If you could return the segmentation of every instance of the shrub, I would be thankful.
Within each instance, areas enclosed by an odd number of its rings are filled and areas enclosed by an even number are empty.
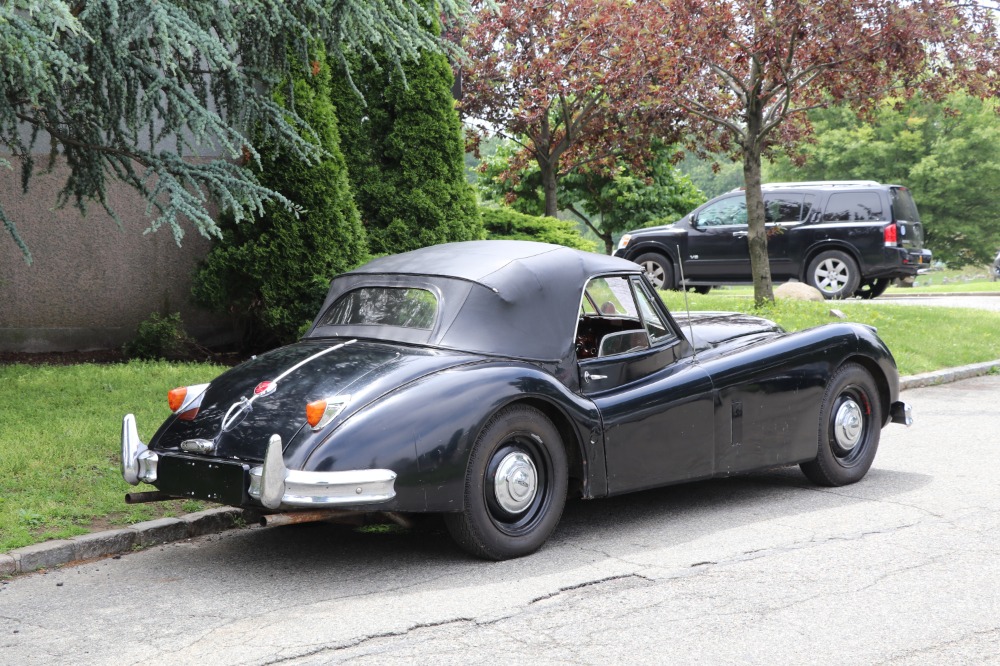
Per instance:
[[[588,251],[596,251],[596,243],[581,236],[573,223],[554,218],[526,215],[506,207],[494,208],[483,207],[481,213],[484,227],[489,239],[501,239],[528,240],[563,245],[567,247]]]
[[[353,69],[354,82],[364,97],[363,101],[344,78],[333,81],[334,98],[351,185],[368,235],[370,252],[375,255],[397,253],[435,244],[482,238],[482,229],[474,191],[466,180],[464,169],[464,141],[462,128],[451,90],[455,78],[445,55],[424,52],[419,59],[402,63],[402,72],[384,57],[377,62],[359,61]],[[429,29],[436,33],[441,29],[436,24]]]
[[[315,316],[333,276],[368,260],[365,232],[353,200],[340,144],[336,117],[330,97],[330,70],[320,53],[312,71],[294,75],[292,85],[297,112],[312,126],[327,156],[314,165],[262,143],[261,181],[301,207],[297,214],[276,203],[267,206],[263,214],[251,224],[222,223],[224,238],[215,245],[195,278],[193,293],[195,301],[213,310],[232,314],[243,326],[243,348],[260,349],[296,340]],[[289,103],[278,96],[279,103]]]
[[[170,360],[188,359],[196,347],[195,343],[186,333],[179,313],[162,316],[157,313],[151,313],[149,317],[138,325],[135,337],[124,345],[122,351],[129,358],[151,360],[165,359]]]

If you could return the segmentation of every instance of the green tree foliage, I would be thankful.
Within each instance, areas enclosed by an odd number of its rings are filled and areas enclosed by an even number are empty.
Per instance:
[[[998,94],[997,62],[1000,58],[994,8],[987,3],[926,0],[903,2],[896,0],[727,0],[660,0],[634,3],[631,22],[643,27],[641,56],[635,59],[639,73],[654,66],[659,72],[649,90],[650,100],[685,113],[685,128],[705,152],[728,153],[742,160],[746,193],[749,253],[756,305],[773,300],[761,179],[762,159],[777,148],[793,146],[811,133],[807,111],[837,103],[852,103],[857,113],[867,113],[884,98],[908,95],[919,89],[937,99],[960,88],[984,99]]]
[[[332,277],[368,259],[365,234],[350,191],[345,162],[340,150],[336,116],[330,97],[330,72],[324,58],[318,57],[311,71],[294,77],[292,87],[299,113],[311,128],[325,157],[315,163],[302,162],[295,153],[265,140],[261,143],[263,156],[258,177],[261,183],[302,207],[298,215],[276,202],[265,203],[263,214],[252,224],[235,224],[233,220],[224,221],[225,235],[215,244],[196,276],[193,291],[196,301],[217,311],[230,312],[244,321],[244,345],[252,349],[295,340],[318,311]],[[288,107],[290,100],[279,95],[276,102]]]
[[[10,0],[0,3],[0,141],[14,160],[0,159],[0,166],[18,162],[25,190],[36,167],[33,156],[46,146],[51,160],[64,159],[70,172],[56,204],[72,204],[85,213],[88,203],[96,203],[113,216],[106,194],[109,181],[120,180],[140,191],[150,203],[152,230],[168,225],[179,243],[184,231],[180,223],[187,218],[204,235],[220,234],[210,211],[210,201],[239,221],[262,210],[266,200],[292,204],[256,179],[255,172],[239,168],[234,159],[261,159],[255,143],[246,141],[252,127],[261,140],[280,146],[300,159],[318,160],[321,146],[291,103],[285,108],[274,103],[273,87],[308,65],[309,40],[319,40],[345,72],[345,51],[368,56],[376,46],[383,64],[392,71],[426,51],[441,49],[436,33],[425,28],[437,21],[437,9],[452,16],[467,11],[467,0],[437,0],[432,10],[419,0],[295,0],[242,0],[233,3],[184,0]],[[17,234],[15,225],[0,205],[0,222],[30,262],[30,253]],[[219,159],[188,161],[185,156],[218,155]]]
[[[637,173],[623,164],[611,170],[590,171],[578,170],[563,176],[558,183],[558,198],[564,209],[574,215],[599,238],[608,254],[613,253],[615,237],[625,231],[654,223],[662,224],[674,221],[705,201],[705,195],[694,186],[690,179],[671,165],[672,150],[665,146],[656,146],[649,164]],[[500,145],[493,155],[484,159],[479,187],[484,199],[510,204],[517,211],[532,215],[541,215],[545,209],[545,197],[540,172],[536,165],[530,164],[518,172],[511,172],[510,161],[520,148],[509,141]]]
[[[550,217],[524,214],[507,207],[485,207],[481,209],[483,223],[488,239],[493,240],[507,239],[512,240],[528,240],[561,245],[586,251],[595,251],[595,243],[582,237],[572,223]]]
[[[334,99],[340,123],[342,142],[355,198],[368,234],[370,251],[374,254],[396,253],[445,242],[478,239],[483,234],[474,192],[464,175],[464,142],[461,125],[452,96],[453,75],[446,56],[425,51],[418,60],[404,63],[399,71],[388,67],[384,55],[355,68],[354,82],[364,96],[360,99],[345,81],[335,82]]]
[[[990,263],[1000,245],[1000,199],[995,188],[1000,179],[1000,122],[995,101],[984,101],[957,92],[941,103],[919,95],[904,103],[889,99],[875,110],[871,123],[859,120],[852,109],[841,106],[811,112],[810,118],[816,130],[815,141],[801,147],[800,154],[805,160],[800,166],[783,156],[765,169],[770,180],[868,179],[907,186],[913,191],[925,228],[925,245],[934,251],[935,257],[955,266],[971,263]]]

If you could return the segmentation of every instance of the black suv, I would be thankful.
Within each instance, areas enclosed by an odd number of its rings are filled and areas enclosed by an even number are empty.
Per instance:
[[[932,252],[923,248],[923,230],[913,198],[905,187],[868,181],[820,181],[763,185],[763,192],[772,278],[777,282],[797,279],[818,288],[826,298],[873,298],[883,293],[893,279],[913,276],[932,261]],[[672,225],[637,230],[624,235],[615,254],[642,265],[656,286],[662,289],[676,289],[683,285],[705,292],[714,284],[752,284],[747,237],[748,233],[745,194],[742,189],[714,198]]]

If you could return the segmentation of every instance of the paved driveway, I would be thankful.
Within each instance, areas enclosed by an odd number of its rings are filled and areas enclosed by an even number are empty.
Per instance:
[[[873,302],[881,302],[897,304],[944,307],[958,307],[1000,311],[1000,294],[927,295],[921,296],[905,296],[905,290],[891,290],[888,294],[878,298]]]
[[[1000,375],[904,392],[916,411],[916,425],[886,427],[874,468],[860,484],[834,490],[810,485],[796,468],[658,490],[612,499],[571,503],[552,541],[534,557],[493,564],[467,558],[433,525],[413,531],[364,532],[318,524],[235,531],[14,579],[0,585],[0,664],[370,664],[503,662],[581,664],[917,664],[1000,663],[1000,449],[995,438],[1000,429]]]

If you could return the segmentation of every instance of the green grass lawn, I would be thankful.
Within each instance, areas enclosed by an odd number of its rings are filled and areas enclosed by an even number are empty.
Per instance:
[[[214,365],[131,362],[126,364],[58,366],[0,365],[0,523],[0,552],[53,538],[62,538],[106,527],[120,526],[156,517],[200,510],[206,506],[197,502],[172,502],[128,506],[122,497],[131,488],[121,479],[119,458],[121,418],[127,412],[136,414],[141,439],[147,442],[169,413],[165,395],[173,387],[209,381],[226,368]],[[954,308],[897,305],[877,299],[873,301],[809,302],[783,301],[758,313],[793,331],[834,321],[829,310],[841,310],[851,320],[876,326],[894,354],[901,372],[905,375],[1000,358],[1000,313]],[[753,312],[751,296],[738,290],[718,289],[707,295],[687,294],[691,309]],[[684,294],[670,292],[662,294],[666,303],[673,311],[684,311]]]
[[[125,505],[124,493],[131,488],[120,478],[120,421],[126,412],[135,412],[142,438],[146,442],[169,414],[166,396],[171,387],[208,381],[224,369],[214,365],[132,362],[127,364],[59,366],[0,365],[0,492],[0,552],[41,541],[86,533],[96,527],[120,526],[156,517],[196,511],[207,506],[197,502],[172,502],[164,504]]]

